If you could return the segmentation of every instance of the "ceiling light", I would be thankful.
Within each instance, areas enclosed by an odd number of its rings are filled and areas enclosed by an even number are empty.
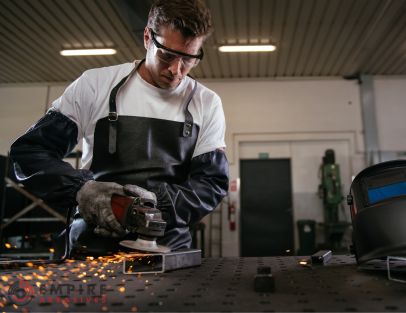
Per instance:
[[[277,49],[275,45],[223,45],[225,46],[221,46],[218,48],[220,52],[271,52]]]
[[[63,56],[75,56],[94,55],[111,55],[116,54],[117,51],[114,49],[72,49],[68,50],[61,50],[60,53]]]

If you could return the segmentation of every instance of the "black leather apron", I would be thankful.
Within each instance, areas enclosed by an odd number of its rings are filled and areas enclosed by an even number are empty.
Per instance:
[[[193,118],[188,109],[189,104],[195,92],[197,85],[196,80],[192,89],[183,104],[185,115],[185,122],[179,122],[160,119],[134,116],[118,116],[116,108],[116,96],[120,88],[130,79],[135,70],[114,87],[110,93],[109,106],[110,111],[108,116],[97,121],[94,136],[93,158],[90,170],[94,173],[96,180],[116,182],[120,184],[135,184],[152,191],[157,189],[159,184],[165,182],[171,184],[181,183],[188,178],[190,164],[198,136],[199,127],[193,123]],[[71,246],[77,251],[89,254],[103,254],[116,251],[118,247],[118,241],[123,239],[104,238],[93,234],[93,228],[89,227],[79,215],[75,213],[75,218],[71,226]],[[176,223],[168,222],[165,237],[158,241],[162,244],[168,244],[176,242],[177,236],[186,243],[179,248],[186,248],[189,244],[190,238],[189,229],[176,229]],[[172,221],[176,221],[176,217],[166,217],[163,211],[164,219],[168,218]],[[134,105],[142,105],[134,99]],[[126,237],[134,239],[134,234]]]

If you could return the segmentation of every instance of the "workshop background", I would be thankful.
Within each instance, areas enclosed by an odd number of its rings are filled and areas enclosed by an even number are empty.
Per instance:
[[[212,12],[215,31],[204,46],[205,58],[191,74],[201,82],[218,93],[222,99],[227,123],[226,141],[230,170],[230,193],[217,210],[204,220],[205,230],[196,234],[205,238],[203,243],[206,256],[236,256],[290,254],[298,253],[302,237],[298,222],[308,222],[317,247],[325,244],[323,200],[319,196],[320,170],[325,151],[333,148],[340,173],[343,197],[348,193],[352,177],[365,167],[373,163],[406,157],[406,30],[406,0],[206,0]],[[69,84],[86,69],[133,61],[144,56],[142,34],[151,0],[0,0],[0,154],[5,157],[12,142],[40,117]],[[276,44],[276,51],[268,53],[222,53],[217,50],[223,44],[269,44]],[[62,57],[58,51],[68,48],[103,48],[117,48],[117,54],[109,56]],[[342,201],[339,211],[340,222],[350,223],[349,208]],[[265,213],[250,226],[245,223],[260,205]],[[248,236],[251,241],[270,248],[262,251],[250,251],[246,244]],[[339,248],[345,250],[349,243],[351,228],[346,227]],[[8,206],[7,187],[5,183],[2,198],[6,210],[19,210]],[[255,228],[263,228],[261,237],[249,237]],[[251,197],[260,200],[260,204],[242,204]],[[42,214],[39,221],[50,223]],[[77,166],[74,154],[69,161]]]

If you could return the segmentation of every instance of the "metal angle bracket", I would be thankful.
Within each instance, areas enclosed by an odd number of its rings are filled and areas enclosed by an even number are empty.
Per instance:
[[[311,258],[312,264],[325,265],[329,262],[332,257],[332,251],[330,250],[321,250],[316,253],[312,255],[311,254]]]
[[[186,250],[180,250],[172,252],[158,254],[154,253],[148,254],[142,253],[134,254],[130,254],[124,257],[123,262],[123,274],[136,274],[157,273],[161,273],[179,269],[197,266],[201,265],[201,250],[197,249],[188,249]]]

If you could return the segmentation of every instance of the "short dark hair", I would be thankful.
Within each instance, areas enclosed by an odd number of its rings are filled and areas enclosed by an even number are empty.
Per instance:
[[[155,32],[159,34],[160,28],[162,26],[168,26],[181,32],[184,37],[199,37],[201,36],[208,37],[213,30],[210,12],[202,0],[156,0],[152,5],[148,17],[148,22],[147,26]]]

